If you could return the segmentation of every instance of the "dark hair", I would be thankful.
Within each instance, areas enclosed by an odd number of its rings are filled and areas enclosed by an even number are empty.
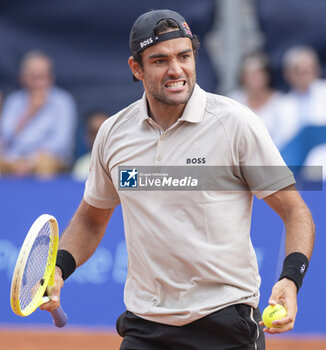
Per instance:
[[[168,18],[162,20],[158,22],[154,28],[154,34],[156,35],[161,34],[166,32],[170,29],[179,29],[179,28],[178,24],[173,20]],[[198,37],[196,36],[198,35],[193,35],[192,44],[193,50],[195,55],[195,59],[196,59],[200,46],[200,42]],[[140,64],[141,67],[143,67],[142,56],[142,52],[138,53],[137,53],[133,56],[135,61]],[[133,75],[133,80],[136,81],[140,81],[134,76]]]

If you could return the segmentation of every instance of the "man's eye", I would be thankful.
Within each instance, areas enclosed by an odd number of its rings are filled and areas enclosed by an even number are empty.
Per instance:
[[[167,61],[164,59],[158,59],[153,62],[156,64],[163,64]]]

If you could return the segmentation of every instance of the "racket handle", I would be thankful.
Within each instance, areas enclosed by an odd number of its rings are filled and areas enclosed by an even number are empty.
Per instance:
[[[66,314],[63,310],[61,306],[58,307],[58,308],[51,312],[55,326],[60,328],[65,326],[67,324],[68,318]]]

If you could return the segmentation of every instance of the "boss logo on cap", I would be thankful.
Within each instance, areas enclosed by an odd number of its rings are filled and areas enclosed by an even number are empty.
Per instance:
[[[144,47],[148,46],[148,45],[153,43],[153,39],[151,38],[149,38],[140,43],[140,48],[144,48]]]

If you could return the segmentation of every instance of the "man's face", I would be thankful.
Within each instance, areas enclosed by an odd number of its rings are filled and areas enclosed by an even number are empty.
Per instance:
[[[302,92],[306,91],[314,80],[318,79],[318,68],[316,63],[313,58],[308,55],[303,55],[298,62],[290,68],[289,68],[287,74],[286,72],[286,77],[290,85],[297,90]]]
[[[176,38],[159,43],[146,49],[142,54],[142,59],[143,63],[141,80],[142,80],[149,102],[154,101],[169,105],[185,105],[190,98],[196,82],[195,61],[192,43],[189,38]]]
[[[41,90],[48,89],[52,85],[53,81],[53,76],[52,76],[50,63],[44,58],[40,57],[35,57],[28,60],[23,68],[21,77],[22,83],[27,89],[32,90]]]

